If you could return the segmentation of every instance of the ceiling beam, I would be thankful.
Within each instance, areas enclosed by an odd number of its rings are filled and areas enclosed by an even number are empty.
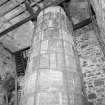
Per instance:
[[[4,46],[3,46],[5,50],[9,52],[9,53],[13,55],[13,52],[12,52],[7,48]]]
[[[78,23],[73,26],[73,30],[76,30],[81,28],[85,26],[90,24],[91,22],[92,24],[92,19],[90,18],[87,19],[82,21],[83,22]]]
[[[20,4],[18,4],[14,7],[6,11],[2,14],[0,14],[0,18],[1,17],[5,15],[15,9],[21,5],[25,3],[25,0],[21,1],[23,2],[20,2]],[[9,1],[3,4],[2,6],[11,1],[9,0]],[[1,6],[0,5],[0,7],[1,7]]]
[[[11,0],[5,0],[7,1],[3,1],[2,5],[1,3],[0,6],[2,6],[8,2],[9,1]]]
[[[28,10],[28,11],[33,18],[35,17],[35,14],[31,6],[30,5],[30,4],[28,0],[26,0],[25,5],[26,6],[26,10]]]
[[[24,48],[20,50],[13,53],[14,54],[21,53],[25,51],[30,49],[30,47],[25,47],[27,48]]]
[[[0,37],[4,36],[5,35],[11,31],[12,31],[25,23],[32,19],[31,15],[30,17],[26,18],[23,20],[19,22],[12,26],[0,33]]]
[[[37,20],[37,16],[41,10],[42,10],[52,5],[58,5],[65,1],[66,0],[58,0],[60,1],[53,2],[49,5],[47,5],[44,7],[40,9],[40,7],[34,15],[34,17],[33,16],[32,14],[30,17],[26,18],[23,20],[8,28],[2,32],[0,33],[0,37],[4,36],[5,35],[9,32],[12,31],[25,23],[31,20],[33,20],[33,17],[35,21]]]

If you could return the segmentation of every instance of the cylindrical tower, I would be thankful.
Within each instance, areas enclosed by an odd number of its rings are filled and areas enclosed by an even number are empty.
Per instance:
[[[33,40],[32,45],[30,57],[27,68],[25,78],[23,94],[21,102],[21,105],[83,105],[82,102],[82,91],[81,82],[77,69],[76,61],[73,50],[73,49],[72,26],[68,20],[65,13],[61,7],[58,6],[54,7],[47,7],[49,8],[43,10],[38,16],[37,21],[37,27],[36,27]]]

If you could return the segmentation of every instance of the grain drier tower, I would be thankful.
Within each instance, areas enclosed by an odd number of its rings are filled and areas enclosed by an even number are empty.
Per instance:
[[[81,82],[77,68],[77,66],[73,48],[74,47],[72,35],[72,25],[68,20],[66,15],[64,11],[60,6],[57,6],[53,7],[53,6],[45,9],[40,12],[37,18],[37,26],[35,30],[32,45],[30,57],[28,64],[27,71],[26,69],[25,81],[24,85],[23,94],[21,102],[21,105],[83,105],[83,99]]]

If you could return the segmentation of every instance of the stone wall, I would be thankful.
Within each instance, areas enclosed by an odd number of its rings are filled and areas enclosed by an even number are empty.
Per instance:
[[[10,90],[12,89],[15,90],[13,89],[15,86],[14,78],[15,76],[15,70],[16,70],[14,57],[6,50],[5,49],[2,45],[1,43],[0,45],[0,105],[4,105],[9,101],[5,99],[9,98],[8,97],[8,95],[12,94],[13,91],[12,90],[10,94]]]
[[[12,55],[7,51],[4,49],[2,45],[0,45],[0,76],[3,80],[4,79],[7,77],[5,76],[9,74],[8,73],[12,76],[14,76],[16,68],[15,65],[15,60],[13,56],[14,55]]]
[[[89,105],[105,105],[105,56],[104,58],[103,53],[101,49],[97,39],[96,37],[96,33],[91,28],[87,26],[88,27],[85,27],[81,29],[76,31],[75,33],[75,37],[74,37],[77,50],[80,62],[80,65],[83,76],[84,83],[86,91],[87,97],[88,97]]]
[[[105,1],[103,0],[90,0],[91,3],[95,12],[96,16],[97,23],[100,29],[100,35],[102,38],[105,44]]]

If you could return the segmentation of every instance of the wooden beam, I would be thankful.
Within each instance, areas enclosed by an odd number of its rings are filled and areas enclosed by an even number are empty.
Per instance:
[[[73,30],[76,30],[85,26],[91,23],[92,23],[92,19],[91,18],[87,18],[89,19],[84,20],[81,22],[73,26]]]
[[[52,3],[48,5],[44,5],[46,6],[40,9],[40,7],[34,15],[34,18],[32,14],[30,17],[26,18],[23,20],[19,22],[12,26],[0,33],[0,37],[4,36],[5,35],[9,32],[17,28],[27,22],[34,19],[36,21],[37,20],[37,16],[41,10],[42,10],[52,5],[58,5],[63,2],[66,0],[61,0],[53,2]],[[34,7],[33,6],[33,8],[34,8]]]

